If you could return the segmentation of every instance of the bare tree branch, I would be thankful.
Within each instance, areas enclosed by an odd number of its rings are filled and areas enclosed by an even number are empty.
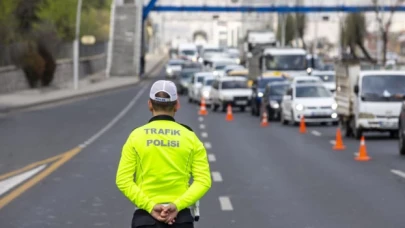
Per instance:
[[[395,12],[402,3],[404,3],[404,0],[397,0],[395,4],[391,9],[389,17],[385,25],[385,29],[388,30],[392,22],[392,19]]]

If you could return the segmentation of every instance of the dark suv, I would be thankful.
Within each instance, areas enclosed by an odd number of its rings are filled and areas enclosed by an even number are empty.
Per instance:
[[[261,107],[262,107],[266,110],[268,118],[268,120],[272,120],[279,119],[280,117],[280,110],[281,103],[283,96],[290,85],[291,84],[287,81],[282,81],[284,82],[274,82],[268,83],[264,91],[263,97],[261,100]]]

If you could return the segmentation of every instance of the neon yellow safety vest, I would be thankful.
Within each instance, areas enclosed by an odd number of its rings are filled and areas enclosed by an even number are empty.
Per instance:
[[[123,147],[116,177],[116,184],[120,191],[133,203],[140,209],[146,210],[150,213],[155,205],[161,203],[174,203],[179,211],[191,206],[197,201],[204,196],[211,186],[211,178],[209,165],[206,151],[203,144],[192,130],[188,126],[177,123],[172,116],[160,115],[152,118],[147,124],[132,131]],[[189,185],[191,174],[193,177],[193,183]]]

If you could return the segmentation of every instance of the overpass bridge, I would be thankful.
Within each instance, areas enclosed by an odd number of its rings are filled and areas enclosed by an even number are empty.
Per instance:
[[[151,0],[145,5],[140,1],[135,0],[130,3],[126,3],[122,1],[114,1],[112,8],[111,18],[110,41],[107,64],[107,74],[110,76],[130,76],[142,74],[142,65],[143,67],[142,57],[147,51],[145,27],[145,21],[151,12],[158,12],[162,13],[167,12],[196,12],[219,13],[280,13],[317,13],[321,12],[325,13],[336,12],[350,13],[363,12],[373,12],[377,10],[389,12],[393,10],[401,12],[405,12],[405,6],[390,6],[382,5],[377,8],[372,5],[311,5],[274,5],[276,4],[257,6],[239,5],[235,6],[195,5],[162,5],[158,4],[158,0]]]

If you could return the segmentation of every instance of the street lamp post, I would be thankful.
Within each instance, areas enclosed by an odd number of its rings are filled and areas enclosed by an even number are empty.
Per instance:
[[[74,73],[73,86],[75,90],[77,90],[79,86],[78,87],[79,75],[79,45],[80,25],[81,16],[82,4],[82,0],[78,0],[77,8],[76,19],[75,37],[73,45],[73,59]]]

